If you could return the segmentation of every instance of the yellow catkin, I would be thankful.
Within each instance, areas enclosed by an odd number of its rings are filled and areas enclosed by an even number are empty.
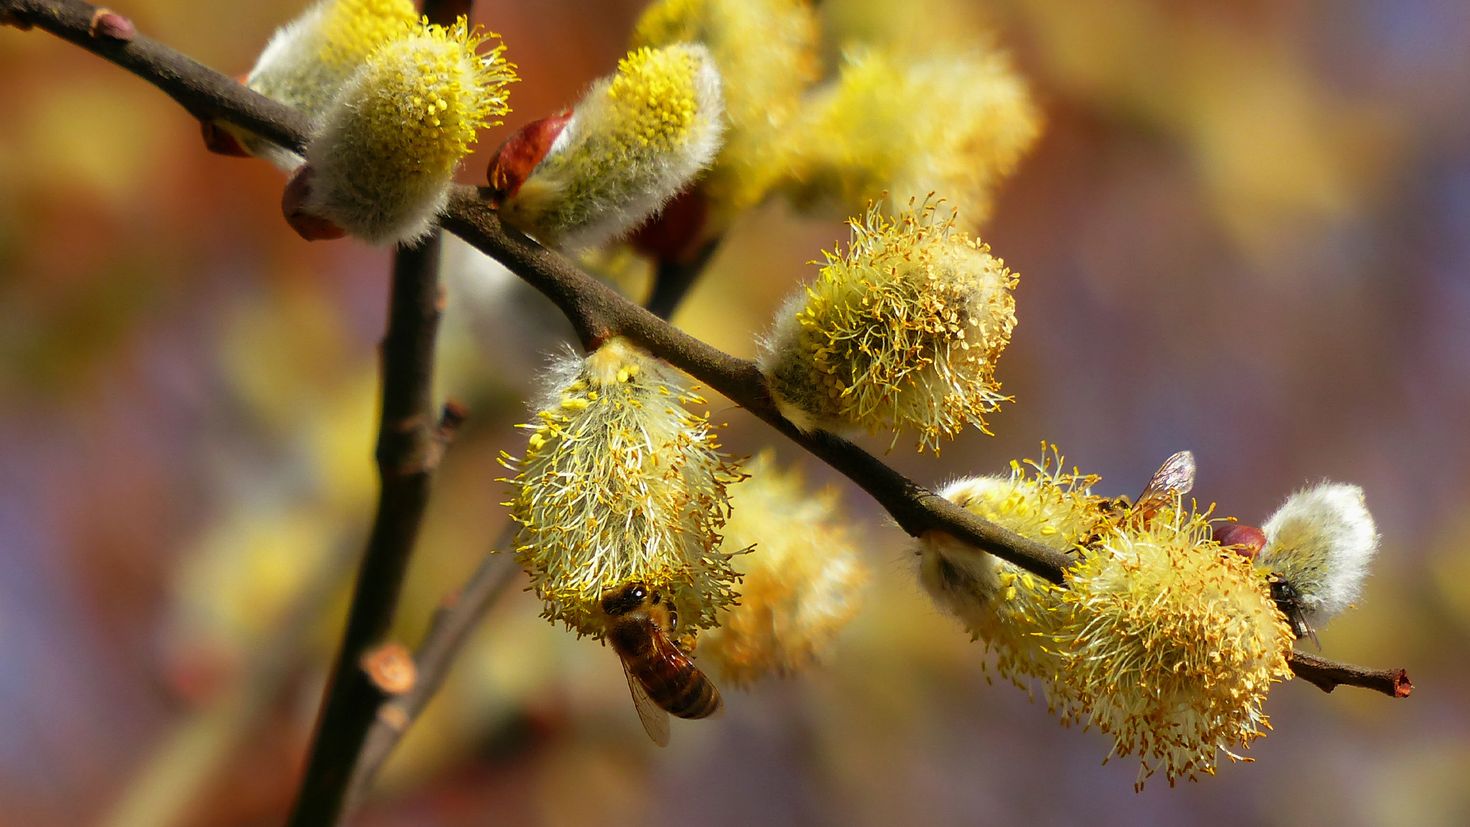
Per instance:
[[[729,513],[725,488],[740,475],[724,456],[706,419],[688,409],[704,401],[686,389],[668,368],[622,339],[613,339],[585,358],[567,356],[554,367],[549,388],[532,422],[522,426],[531,432],[524,457],[502,459],[515,472],[510,509],[521,528],[515,542],[515,554],[545,605],[545,615],[581,633],[599,635],[603,631],[598,602],[608,590],[636,582],[668,595],[679,612],[681,627],[704,628],[714,625],[717,612],[733,602],[736,572],[721,545],[720,531]]]
[[[444,202],[455,168],[475,142],[478,131],[508,112],[506,86],[515,80],[514,67],[506,62],[497,36],[470,28],[464,18],[446,28],[421,20],[375,50],[334,100],[306,154],[315,175],[306,207],[371,242],[408,241],[427,232]]]
[[[1233,761],[1246,760],[1236,753],[1270,729],[1261,707],[1272,684],[1292,677],[1287,661],[1295,636],[1272,600],[1268,584],[1245,559],[1213,542],[1206,517],[1183,508],[1168,509],[1145,523],[1111,527],[1068,574],[1067,585],[1045,630],[1060,662],[1050,688],[1063,719],[1091,725],[1114,739],[1113,755],[1137,755],[1141,763],[1137,786],[1161,769],[1170,782],[1214,773],[1221,753]]]
[[[929,532],[915,547],[920,560],[920,581],[939,606],[957,617],[975,639],[982,640],[995,657],[999,674],[1027,690],[1031,679],[1048,679],[1055,671],[1054,657],[1040,633],[1062,591],[1052,583],[941,532]],[[1090,492],[1098,478],[1065,470],[1057,449],[1045,446],[1040,461],[1012,462],[1010,475],[963,478],[941,487],[939,494],[978,516],[1076,558],[1077,545],[1094,532],[1102,519],[1098,505],[1103,499]]]
[[[577,249],[595,246],[638,225],[702,171],[718,151],[723,127],[720,76],[704,46],[680,43],[661,49],[639,48],[621,60],[616,73],[595,83],[574,107],[572,117],[546,155],[500,207],[502,219],[550,246]]]
[[[1222,753],[1231,760],[1245,760],[1237,753],[1270,728],[1261,706],[1272,684],[1290,678],[1291,629],[1272,600],[1266,579],[1245,559],[1212,540],[1208,514],[1184,506],[1177,495],[1169,506],[1120,518],[1116,501],[1090,493],[1098,478],[1062,472],[1060,457],[1025,466],[1013,462],[1011,476],[956,480],[939,493],[981,517],[1064,552],[1074,560],[1063,586],[1056,586],[941,533],[928,534],[919,541],[920,580],[939,605],[955,615],[995,653],[998,672],[1024,688],[1039,687],[1062,722],[1093,726],[1114,739],[1111,755],[1136,755],[1140,761],[1138,786],[1160,769],[1172,782],[1214,772]]]
[[[769,450],[745,465],[746,479],[731,488],[732,517],[725,527],[724,548],[736,555],[731,559],[740,575],[739,602],[721,611],[718,626],[699,638],[700,662],[711,664],[724,681],[744,686],[770,675],[789,675],[817,661],[832,645],[838,632],[856,615],[869,574],[835,490],[810,491],[796,471],[778,469]]]
[[[941,438],[951,438],[969,424],[986,431],[985,415],[1004,401],[994,369],[1015,325],[1014,287],[1018,278],[983,244],[955,228],[953,218],[941,218],[932,202],[889,218],[873,207],[863,219],[850,222],[852,237],[845,253],[828,253],[817,279],[787,301],[761,351],[760,366],[783,413],[802,429],[885,431],[896,441],[900,428],[917,431],[919,449],[937,449]]]
[[[799,204],[813,206],[832,204],[849,213],[886,193],[894,205],[935,192],[947,198],[971,228],[988,216],[995,186],[1012,171],[1040,134],[1040,114],[1024,84],[1003,54],[978,52],[942,52],[910,58],[878,49],[856,49],[848,55],[836,79],[816,93],[789,129],[785,161],[790,175],[789,192]]]

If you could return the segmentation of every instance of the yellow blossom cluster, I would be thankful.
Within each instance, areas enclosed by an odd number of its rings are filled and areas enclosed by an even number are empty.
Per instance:
[[[1261,708],[1272,683],[1291,678],[1287,662],[1293,640],[1292,631],[1273,601],[1267,581],[1248,561],[1212,540],[1209,517],[1183,505],[1177,493],[1172,505],[1118,519],[1116,502],[1090,493],[1096,478],[1062,473],[1057,463],[1032,463],[1033,475],[1014,463],[1012,476],[960,480],[940,492],[972,512],[1074,557],[1061,588],[944,535],[932,534],[919,541],[920,579],[940,606],[952,612],[995,653],[1000,674],[1021,685],[1038,684],[1062,721],[1090,725],[1114,738],[1112,755],[1136,755],[1140,762],[1138,784],[1161,769],[1170,781],[1214,772],[1221,753],[1233,760],[1269,727]]]
[[[798,472],[779,468],[768,450],[744,465],[745,479],[731,488],[732,517],[725,527],[724,548],[734,554],[732,561],[741,578],[738,603],[721,611],[718,626],[700,637],[700,659],[714,664],[723,679],[744,686],[768,675],[789,675],[817,661],[830,648],[840,630],[856,615],[869,574],[835,490],[811,491]]]
[[[463,18],[448,28],[423,21],[373,51],[328,107],[306,155],[314,176],[305,207],[357,236],[375,242],[412,240],[427,232],[445,201],[455,168],[475,142],[478,130],[508,112],[506,86],[516,77],[494,35],[472,29]]]
[[[802,429],[889,431],[897,441],[899,428],[918,432],[918,448],[938,450],[939,439],[953,437],[969,424],[986,431],[985,416],[1005,399],[994,376],[996,360],[1008,342],[1015,323],[1013,289],[1018,278],[986,246],[955,227],[953,217],[942,217],[934,203],[927,202],[892,219],[873,207],[863,219],[850,222],[851,240],[845,253],[829,253],[816,280],[792,297],[778,315],[773,332],[764,344],[759,362],[782,414]]]
[[[600,599],[611,589],[636,582],[668,596],[679,612],[681,627],[706,628],[715,624],[717,612],[733,603],[736,572],[722,548],[720,531],[728,512],[726,488],[740,473],[723,455],[708,421],[688,408],[704,401],[684,388],[668,368],[622,339],[613,339],[585,358],[569,356],[559,361],[534,421],[522,427],[531,431],[524,457],[502,459],[513,472],[513,497],[507,504],[521,528],[515,541],[515,554],[545,604],[545,615],[583,634],[601,635]]]
[[[576,249],[594,246],[635,227],[665,203],[708,164],[718,150],[723,127],[720,77],[704,46],[680,44],[658,49],[638,48],[621,60],[616,73],[597,82],[573,108],[571,118],[534,168],[498,208],[503,219],[549,246]]]

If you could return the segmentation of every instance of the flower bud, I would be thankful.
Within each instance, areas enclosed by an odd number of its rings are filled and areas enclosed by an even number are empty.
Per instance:
[[[788,675],[812,664],[827,652],[839,631],[856,615],[868,574],[834,489],[810,492],[797,472],[778,469],[769,450],[745,465],[746,478],[731,488],[731,518],[725,527],[724,544],[741,579],[738,603],[721,610],[717,627],[701,636],[699,643],[700,662],[713,664],[726,681],[746,686],[767,675]]]
[[[1247,559],[1254,560],[1266,543],[1266,536],[1262,530],[1254,526],[1231,522],[1214,526],[1212,530],[1212,538],[1222,546]]]
[[[1293,589],[1308,627],[1318,627],[1345,609],[1357,598],[1379,540],[1374,521],[1366,506],[1362,489],[1355,485],[1324,482],[1291,495],[1262,526],[1267,541],[1257,557],[1258,564],[1276,575]]]
[[[515,80],[514,68],[503,59],[503,46],[498,43],[482,54],[476,49],[499,36],[472,31],[462,17],[450,28],[422,22],[373,52],[328,107],[306,154],[314,175],[304,209],[328,219],[355,236],[374,243],[411,242],[427,233],[446,200],[454,169],[476,141],[477,130],[508,111],[506,85]]]
[[[504,173],[491,185],[506,193],[498,208],[506,223],[532,235],[547,246],[576,250],[597,245],[632,229],[656,211],[706,167],[719,148],[722,120],[721,81],[707,50],[703,46],[684,44],[661,49],[638,49],[621,60],[616,74],[598,81],[573,108],[571,119],[561,126],[548,146],[538,148],[539,163],[515,186],[517,176]],[[497,158],[490,175],[518,166]]]
[[[907,60],[877,49],[849,52],[837,78],[821,90],[791,124],[785,144],[790,177],[789,192],[800,206],[832,204],[847,215],[887,193],[891,205],[936,192],[947,198],[971,226],[983,221],[989,212],[994,189],[1039,137],[1040,116],[1023,83],[1003,54],[944,52]]]
[[[513,472],[513,499],[507,504],[520,527],[514,552],[545,605],[545,615],[583,634],[602,634],[601,598],[608,590],[636,582],[668,596],[679,614],[680,628],[707,628],[714,625],[717,612],[734,601],[735,572],[718,534],[727,516],[726,486],[739,474],[722,454],[707,420],[686,407],[704,401],[686,390],[668,368],[622,339],[613,339],[585,358],[567,356],[554,365],[552,383],[535,417],[523,459],[502,458]]]
[[[955,228],[953,218],[938,220],[934,204],[928,202],[891,219],[872,207],[863,219],[850,221],[852,236],[846,253],[827,253],[817,280],[793,296],[779,312],[771,336],[764,342],[758,362],[780,411],[800,429],[892,431],[895,443],[902,428],[918,431],[918,447],[937,450],[940,437],[952,437],[970,423],[989,434],[983,417],[1005,399],[994,376],[995,363],[1008,341],[1015,322],[1013,290],[1017,277],[983,244]]]
[[[647,8],[634,28],[633,47],[661,47],[683,42],[697,42],[707,47],[722,78],[727,128],[718,156],[698,185],[711,210],[706,233],[721,231],[738,213],[758,204],[779,178],[783,168],[775,160],[782,129],[800,107],[803,93],[819,76],[820,31],[816,13],[807,0],[658,0]]]

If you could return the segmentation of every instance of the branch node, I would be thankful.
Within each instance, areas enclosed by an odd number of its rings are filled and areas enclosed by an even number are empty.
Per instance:
[[[440,442],[447,445],[456,435],[459,429],[467,419],[469,415],[469,408],[460,401],[451,399],[444,403],[436,430]]]
[[[408,713],[396,702],[383,705],[378,711],[377,720],[384,726],[398,733],[404,732],[412,721]]]
[[[388,641],[365,654],[361,659],[360,666],[372,684],[386,695],[401,695],[411,690],[417,682],[417,670],[410,651],[403,644]]]

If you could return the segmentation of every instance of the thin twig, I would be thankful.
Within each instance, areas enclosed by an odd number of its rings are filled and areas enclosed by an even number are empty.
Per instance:
[[[306,765],[288,823],[289,827],[337,824],[346,811],[348,787],[386,692],[361,666],[366,655],[386,642],[427,503],[431,481],[446,444],[466,415],[457,405],[446,405],[438,423],[434,420],[433,375],[438,324],[444,306],[439,278],[443,234],[437,229],[414,245],[396,247],[392,266],[387,329],[381,345],[381,404],[376,456],[381,486],[377,514],[360,566],[340,649],[327,685]],[[446,24],[470,10],[465,0],[424,0],[423,12],[431,22]]]
[[[669,320],[703,273],[720,245],[718,238],[702,246],[690,261],[660,260],[655,262],[654,280],[650,294],[644,305],[647,310],[662,319]]]
[[[384,693],[359,667],[364,656],[387,639],[430,490],[431,479],[441,457],[446,433],[434,419],[432,384],[436,334],[443,303],[438,281],[438,244],[431,244],[400,251],[393,268],[387,330],[382,343],[381,414],[376,454],[380,491],[376,515],[358,572],[342,642],[329,679],[301,785],[288,824],[294,827],[335,825],[341,815],[347,783]]]
[[[1338,686],[1353,686],[1373,690],[1394,698],[1407,698],[1412,692],[1413,686],[1404,669],[1392,669],[1374,670],[1336,662],[1303,652],[1292,652],[1289,666],[1297,676],[1315,685],[1323,691],[1330,693]]]
[[[403,736],[422,713],[444,682],[450,668],[482,619],[496,601],[516,579],[520,570],[511,554],[488,554],[464,585],[441,605],[414,656],[417,678],[411,690],[382,702],[364,745],[349,787],[348,808],[355,807],[371,788],[377,774]],[[516,526],[510,523],[497,544],[502,551],[513,536]]]

